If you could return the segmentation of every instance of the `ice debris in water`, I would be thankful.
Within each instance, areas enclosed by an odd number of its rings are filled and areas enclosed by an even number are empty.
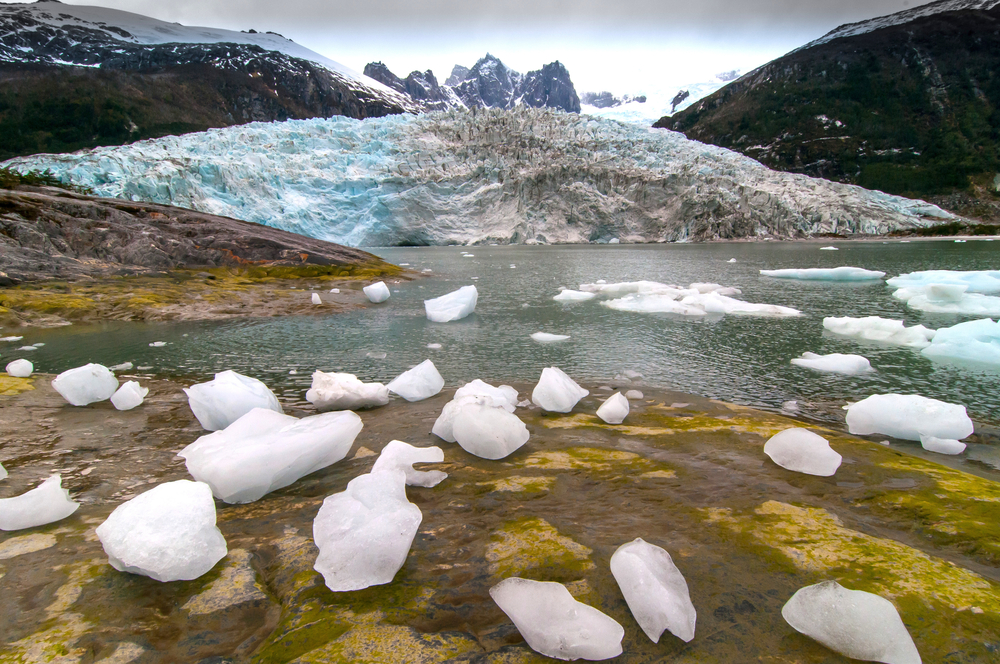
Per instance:
[[[27,345],[29,346],[22,346],[15,350],[22,351],[34,351],[39,349],[37,347],[32,345]]]
[[[162,341],[157,341],[147,344],[151,347],[157,348],[166,346],[168,342]]]
[[[494,459],[504,458],[524,445],[530,437],[525,425],[514,413],[518,398],[516,389],[505,385],[496,387],[477,379],[458,389],[452,401],[446,404],[432,429],[432,433],[448,442],[457,443],[468,452],[481,458]]]
[[[1,480],[5,479],[8,475],[8,474],[6,470],[3,466],[1,462],[0,465],[0,480]]]
[[[321,296],[317,293],[312,293],[311,297],[311,301],[313,305],[318,305],[322,304]]]
[[[666,550],[638,538],[633,541],[620,546],[611,557],[610,564],[611,571],[623,594],[631,612],[645,633],[656,644],[665,629],[684,641],[689,642],[695,637],[696,611],[691,601],[688,587],[684,578]]]
[[[781,410],[789,413],[795,413],[799,411],[799,406],[797,400],[789,400],[782,403]]]
[[[887,664],[921,664],[921,658],[893,603],[875,594],[847,589],[832,580],[799,589],[782,608],[782,616],[791,627],[843,656],[857,660],[881,662]]]
[[[869,360],[862,356],[851,354],[843,354],[837,353],[822,355],[810,352],[804,352],[800,358],[794,358],[790,360],[791,364],[815,370],[815,371],[856,375],[873,372],[874,370],[871,366]]]
[[[553,300],[561,302],[573,302],[586,301],[596,297],[596,293],[592,292],[586,292],[568,289],[565,289],[555,296],[554,295]]]
[[[0,341],[5,342],[11,342],[18,341],[24,338],[22,337],[24,336],[8,336],[6,337],[0,338]]]
[[[596,412],[597,416],[606,423],[611,424],[620,424],[629,413],[629,404],[628,399],[619,392],[617,392],[602,403]]]
[[[333,294],[338,294],[340,293],[340,289],[338,288],[334,288],[329,291],[329,292]]]
[[[775,270],[759,270],[761,275],[776,278],[800,280],[846,281],[863,281],[880,280],[885,276],[885,272],[869,270],[856,267],[843,266],[835,268],[779,269]]]
[[[387,385],[388,390],[411,402],[423,400],[438,394],[444,386],[444,381],[432,361],[428,359],[416,366],[402,373]]]
[[[302,477],[333,464],[345,457],[363,426],[360,418],[352,411],[340,411],[310,416],[301,419],[256,407],[223,430],[202,436],[177,454],[185,460],[188,471],[196,479],[207,484],[217,498],[228,503],[246,503],[256,501],[268,493],[290,485]]]
[[[424,301],[426,316],[430,321],[442,323],[463,319],[474,312],[478,298],[478,292],[475,286],[463,286],[457,290],[442,296]]]
[[[834,475],[842,462],[842,456],[833,450],[826,439],[804,428],[789,428],[771,437],[765,444],[763,452],[775,463],[783,468],[797,472],[818,476],[828,477]]]
[[[919,288],[936,284],[966,286],[969,293],[1000,294],[1000,270],[981,271],[929,270],[907,273],[887,280],[887,285],[896,288]]]
[[[224,429],[254,408],[265,408],[280,413],[284,412],[274,393],[262,382],[256,379],[242,375],[231,370],[216,373],[212,381],[195,384],[188,388],[184,388],[191,410],[203,428],[210,431],[216,431]]]
[[[826,247],[821,247],[820,250],[835,251],[839,250],[838,247],[832,246],[824,246]]]
[[[562,660],[584,659],[589,660],[604,660],[623,654],[621,643],[625,631],[620,624],[597,609],[577,601],[561,583],[541,582],[511,576],[490,589],[490,595],[503,612],[509,617],[529,646],[540,654]]]
[[[732,258],[727,261],[729,263],[736,263],[738,259]]]
[[[602,305],[615,310],[645,313],[669,313],[687,316],[704,316],[710,314],[735,314],[777,316],[798,316],[802,313],[793,308],[777,305],[750,303],[730,297],[742,293],[739,289],[712,283],[692,283],[686,288],[648,281],[607,284],[582,284],[580,290],[621,297],[602,302]]]
[[[125,371],[130,370],[134,367],[132,362],[125,362],[120,364],[114,365],[108,368],[112,371]]]
[[[388,470],[404,470],[407,485],[430,488],[435,486],[448,477],[447,473],[435,470],[429,471],[421,471],[413,468],[413,463],[436,463],[444,461],[443,451],[438,447],[416,447],[402,441],[393,440],[383,448],[371,470],[372,473]]]
[[[117,570],[146,576],[162,582],[196,579],[209,571],[227,554],[227,544],[216,524],[216,511],[211,489],[205,483],[179,480],[162,484],[118,506],[96,530],[111,565]]]
[[[436,350],[437,350],[442,348],[442,344],[438,343],[430,343],[425,346],[429,349]]]
[[[52,382],[52,386],[66,401],[75,406],[83,406],[108,399],[115,393],[119,386],[119,382],[108,368],[102,365],[91,363],[84,366],[68,370],[58,375]]]
[[[149,392],[148,388],[142,388],[137,381],[127,381],[111,396],[111,401],[115,408],[120,411],[130,410],[142,404],[145,397]]]
[[[916,395],[879,394],[871,396],[848,407],[846,419],[850,433],[862,435],[880,433],[906,440],[921,441],[925,448],[934,451],[946,448],[955,449],[957,441],[974,433],[974,426],[964,406],[945,402]],[[947,444],[941,441],[954,441]]]
[[[570,335],[563,335],[541,332],[531,333],[530,337],[535,341],[541,343],[552,343],[564,341],[570,338]]]
[[[995,322],[991,319],[987,318],[958,324],[951,327],[938,329],[929,346],[922,349],[921,354],[933,360],[957,362],[1000,367],[1000,321]]]
[[[33,372],[33,364],[29,361],[25,359],[17,359],[7,364],[5,369],[7,374],[13,377],[24,378],[30,377]]]
[[[0,499],[0,530],[9,531],[25,529],[56,522],[73,514],[80,505],[71,499],[68,490],[61,487],[61,476],[57,474],[49,477],[37,487],[13,498]],[[2,477],[6,476],[5,470]]]
[[[644,394],[638,390],[628,390],[624,395],[627,399],[632,400],[639,400],[644,398]]]
[[[368,286],[363,287],[363,291],[367,298],[373,303],[380,303],[386,301],[391,296],[388,288],[384,282],[380,281]]]
[[[921,445],[925,450],[948,455],[955,455],[963,453],[966,448],[966,444],[954,439],[947,439],[930,436],[922,436],[920,439]]]
[[[321,412],[333,410],[351,410],[383,406],[389,402],[388,388],[381,383],[364,383],[353,374],[347,373],[324,372],[316,370],[312,376],[312,384],[305,396],[306,400],[313,404]]]
[[[876,316],[871,316],[862,318],[842,317],[827,317],[823,319],[823,327],[834,334],[856,338],[869,341],[874,341],[920,349],[928,346],[935,335],[935,331],[920,325],[905,327],[903,321],[883,318]]]
[[[1000,297],[967,292],[969,286],[965,284],[932,284],[924,286],[901,288],[892,293],[894,298],[904,301],[911,308],[926,312],[984,316],[1000,316]]]
[[[544,368],[539,380],[532,393],[531,399],[534,404],[547,411],[567,413],[571,411],[580,400],[589,395],[589,391],[581,387],[559,368],[553,367]]]

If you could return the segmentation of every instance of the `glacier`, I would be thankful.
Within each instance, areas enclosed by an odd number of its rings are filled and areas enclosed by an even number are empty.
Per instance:
[[[342,117],[244,125],[59,155],[41,154],[3,162],[18,171],[47,170],[64,182],[90,187],[100,196],[173,205],[254,222],[350,246],[688,241],[744,237],[800,237],[820,233],[875,234],[930,225],[957,217],[931,204],[801,175],[776,172],[741,154],[689,140],[679,133],[546,109],[480,109],[354,120]]]

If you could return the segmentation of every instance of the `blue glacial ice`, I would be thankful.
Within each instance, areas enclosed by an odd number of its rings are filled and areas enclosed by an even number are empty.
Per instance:
[[[1000,321],[995,322],[990,318],[961,323],[951,327],[939,329],[929,345],[920,351],[923,355],[933,360],[958,362],[964,364],[984,365],[1000,369]]]
[[[991,294],[1000,293],[1000,271],[965,271],[943,270],[928,270],[908,273],[888,279],[886,284],[894,288],[919,288],[935,284],[967,286],[966,292],[971,293]]]
[[[838,281],[848,281],[846,282],[880,280],[885,276],[885,272],[847,266],[833,268],[778,269],[774,270],[760,270],[760,275],[775,278],[801,280]]]

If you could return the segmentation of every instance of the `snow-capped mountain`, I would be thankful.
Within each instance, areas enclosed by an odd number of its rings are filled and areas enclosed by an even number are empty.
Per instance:
[[[59,179],[93,188],[99,195],[175,205],[259,223],[352,246],[500,243],[645,242],[770,236],[797,237],[820,233],[884,233],[955,218],[926,203],[805,176],[775,172],[738,153],[688,140],[681,134],[581,115],[521,107],[514,110],[487,109],[354,120],[343,117],[246,125],[70,154],[17,158],[4,165],[20,170],[50,170]]]
[[[609,92],[595,93],[584,93],[580,112],[590,115],[650,126],[661,118],[683,110],[738,78],[740,71],[734,70],[718,74],[709,80],[678,86],[652,88],[638,92],[617,97]]]

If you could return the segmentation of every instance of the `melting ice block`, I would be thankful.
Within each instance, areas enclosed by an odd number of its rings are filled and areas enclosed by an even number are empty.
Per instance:
[[[569,413],[582,398],[588,396],[590,392],[580,386],[561,370],[555,367],[550,367],[543,370],[539,381],[532,392],[531,400],[534,404],[547,411]]]
[[[504,458],[524,445],[529,438],[529,433],[523,422],[514,414],[500,407],[478,403],[462,403],[458,408],[453,421],[452,432],[456,442],[466,451],[481,458],[494,460]]]
[[[880,280],[885,276],[885,272],[869,270],[856,267],[843,266],[831,269],[821,268],[760,270],[760,275],[776,278],[803,280],[841,281],[863,281]]]
[[[379,282],[363,287],[363,291],[367,298],[373,303],[380,303],[386,301],[390,296],[390,291],[384,282],[380,281]]]
[[[653,642],[657,643],[665,629],[684,641],[689,642],[695,637],[696,611],[691,601],[688,587],[684,578],[666,550],[638,538],[633,541],[620,546],[611,557],[610,568],[625,598],[630,610],[642,629]]]
[[[463,319],[474,312],[478,298],[478,292],[475,286],[469,285],[442,296],[424,301],[426,316],[430,321],[443,323]]]
[[[570,335],[563,335],[540,332],[537,332],[530,335],[531,339],[540,343],[552,343],[564,341],[570,338]]]
[[[627,398],[618,392],[607,399],[598,409],[596,413],[600,419],[609,424],[620,424],[629,413],[629,403]]]
[[[569,289],[565,289],[555,296],[552,299],[559,302],[573,302],[586,301],[596,297],[596,292],[587,292]]]
[[[4,465],[0,464],[0,480],[1,480],[5,479],[8,475],[7,471],[6,470],[3,466]]]
[[[410,445],[402,441],[393,440],[382,450],[371,471],[373,473],[389,470],[403,470],[406,477],[406,484],[410,486],[433,487],[448,477],[447,473],[440,471],[421,471],[413,468],[413,463],[435,463],[444,461],[443,451],[437,446],[421,448]]]
[[[887,285],[896,288],[918,288],[937,284],[966,286],[968,292],[973,293],[991,294],[1000,293],[1000,271],[964,271],[942,270],[930,270],[907,273],[887,280]]]
[[[18,359],[7,364],[5,369],[8,375],[14,377],[23,378],[30,377],[33,372],[33,365],[30,361],[23,359]]]
[[[127,381],[111,396],[111,401],[115,408],[121,411],[130,410],[142,404],[145,397],[149,392],[148,388],[142,388],[137,381]]]
[[[943,313],[984,316],[1000,316],[1000,297],[967,292],[969,286],[965,284],[933,284],[924,286],[901,288],[892,293],[894,298],[904,301],[910,308],[933,313]]]
[[[563,584],[552,582],[543,582],[511,577],[490,588],[490,596],[515,625],[522,636],[531,648],[542,655],[564,660],[584,659],[589,660],[605,660],[622,654],[621,640],[625,634],[622,626],[599,610],[575,600]]]
[[[778,465],[789,470],[817,476],[833,476],[841,464],[843,458],[829,446],[829,442],[824,438],[803,428],[790,428],[776,434],[765,443],[764,452]]]
[[[964,452],[967,446],[959,441],[954,439],[946,439],[929,436],[921,436],[920,440],[922,447],[926,450],[942,454],[951,455],[956,455]]]
[[[919,441],[922,436],[953,440],[959,440],[973,434],[974,427],[965,407],[917,395],[877,394],[850,405],[845,419],[852,434],[865,434],[880,433],[906,440]]]
[[[227,543],[216,525],[216,511],[211,489],[205,483],[180,480],[162,484],[118,506],[96,531],[111,564],[116,570],[147,576],[162,582],[195,579],[209,571],[227,554]]]
[[[446,441],[453,443],[457,442],[453,430],[454,422],[462,407],[469,404],[480,404],[500,408],[512,414],[517,406],[518,395],[516,390],[509,386],[503,385],[495,387],[479,379],[475,379],[457,390],[452,400],[443,409],[441,414],[437,419],[432,429],[432,433]]]
[[[846,589],[834,581],[826,581],[815,585],[805,587],[797,591],[782,609],[782,616],[792,628],[840,654],[853,659],[891,664],[921,664],[921,659],[914,643],[893,604],[880,596],[865,592]]]
[[[306,399],[315,405],[320,412],[334,410],[350,410],[383,406],[388,403],[388,388],[379,382],[364,383],[351,373],[327,373],[315,370],[312,377],[312,384],[306,395]]]
[[[386,386],[389,391],[399,395],[408,401],[412,402],[426,399],[439,393],[444,385],[444,381],[432,361],[428,359],[409,370],[404,372],[398,376]]]
[[[246,503],[255,501],[270,492],[288,486],[304,476],[333,464],[345,457],[363,426],[360,418],[352,411],[340,411],[311,416],[300,419],[258,407],[250,411],[225,429],[200,437],[177,455],[185,459],[188,470],[194,478],[208,485],[216,497],[228,503]]]
[[[873,341],[916,348],[924,348],[930,344],[935,335],[935,331],[919,325],[907,328],[901,320],[887,319],[875,316],[861,318],[843,317],[827,317],[823,319],[824,328],[835,334],[852,337],[864,340]]]
[[[320,295],[316,293],[313,293],[311,297],[311,301],[313,305],[318,305],[322,304],[322,301]]]
[[[987,318],[963,323],[937,330],[930,345],[924,348],[920,353],[933,360],[955,361],[963,363],[1000,367],[1000,323]]]
[[[52,382],[52,386],[66,401],[75,406],[82,406],[109,399],[118,388],[119,382],[108,368],[102,365],[92,363],[69,370],[58,375]]]
[[[247,413],[255,408],[266,408],[279,413],[283,411],[275,395],[265,384],[256,379],[228,370],[217,374],[212,381],[196,384],[184,389],[192,411],[204,429],[211,431],[217,431],[225,428]]]
[[[0,499],[0,530],[9,531],[30,528],[56,522],[73,514],[80,505],[71,499],[67,490],[61,487],[61,476],[57,474],[51,476],[35,488],[13,498]],[[0,468],[0,480],[8,474]]]
[[[810,352],[805,352],[801,357],[790,360],[791,364],[815,370],[815,371],[853,375],[868,373],[875,371],[870,364],[869,360],[860,355],[835,353],[826,355],[820,355]]]

